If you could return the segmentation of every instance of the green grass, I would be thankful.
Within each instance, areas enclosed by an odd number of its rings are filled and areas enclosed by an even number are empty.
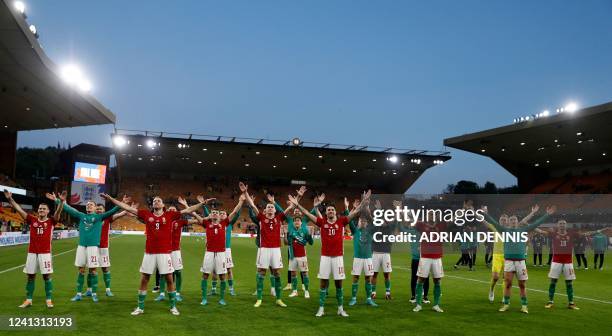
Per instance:
[[[152,301],[156,295],[149,291],[144,315],[136,317],[129,316],[136,305],[136,297],[140,276],[138,272],[144,248],[144,236],[120,236],[111,240],[112,286],[115,297],[109,299],[103,295],[104,285],[100,277],[100,302],[95,304],[88,298],[76,303],[68,301],[74,293],[77,271],[73,265],[74,251],[54,257],[54,301],[56,307],[51,310],[45,309],[43,284],[38,275],[33,307],[25,310],[16,307],[24,300],[25,277],[20,268],[0,273],[0,316],[74,315],[79,333],[106,334],[113,331],[121,335],[147,335],[165,333],[172,335],[211,333],[216,334],[297,334],[301,335],[346,334],[479,335],[499,334],[518,335],[549,334],[554,333],[567,334],[571,331],[583,331],[590,335],[609,334],[612,330],[612,304],[580,299],[575,299],[582,310],[572,311],[565,309],[566,297],[558,296],[554,310],[545,310],[543,306],[547,300],[546,292],[529,291],[530,314],[526,315],[519,313],[518,290],[514,288],[510,312],[502,313],[496,311],[500,303],[490,304],[487,299],[488,284],[466,280],[466,278],[488,282],[490,273],[482,263],[484,254],[480,253],[476,272],[453,270],[452,265],[458,258],[458,254],[449,254],[444,259],[446,276],[442,284],[444,314],[433,313],[427,304],[421,313],[413,313],[409,302],[410,254],[406,245],[396,245],[393,255],[392,301],[384,301],[384,285],[380,274],[378,290],[380,307],[365,307],[363,284],[359,292],[359,305],[352,307],[347,306],[350,293],[350,280],[344,282],[345,306],[350,318],[342,318],[335,315],[336,302],[333,288],[327,302],[327,315],[322,318],[314,318],[318,305],[318,284],[319,242],[308,248],[311,283],[311,299],[284,297],[287,308],[275,307],[269,292],[269,280],[265,282],[264,302],[261,308],[253,308],[255,281],[255,245],[252,239],[238,238],[233,240],[233,252],[237,297],[227,295],[228,307],[217,306],[215,297],[209,297],[209,306],[200,306],[200,276],[199,269],[204,249],[203,241],[191,237],[183,238],[184,281],[182,293],[185,301],[179,304],[180,316],[171,316],[167,304]],[[610,263],[608,258],[604,271],[578,270],[575,291],[576,296],[612,302],[612,288]],[[25,263],[27,246],[0,248],[0,272]],[[547,269],[530,267],[528,288],[548,291]],[[54,255],[75,248],[76,240],[53,241]],[[352,245],[346,241],[345,266],[349,271],[352,264]],[[73,331],[36,331],[41,334],[69,334]],[[565,293],[565,284],[558,284],[557,293]],[[286,280],[286,269],[282,273],[283,287]]]

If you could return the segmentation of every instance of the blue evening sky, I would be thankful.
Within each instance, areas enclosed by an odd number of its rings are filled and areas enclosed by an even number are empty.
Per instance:
[[[551,110],[572,100],[584,107],[612,100],[612,2],[608,0],[564,1],[468,1],[173,1],[74,1],[25,0],[30,23],[37,25],[41,43],[52,60],[58,64],[78,63],[93,81],[95,97],[117,115],[117,128],[287,139],[297,136],[307,141],[443,150],[443,138],[509,124],[515,116]],[[490,159],[452,149],[452,161],[430,170],[410,189],[411,193],[440,192],[446,185],[464,178],[482,183],[489,180],[503,187],[516,183],[514,178]],[[18,146],[40,146],[86,142],[110,146],[111,125],[47,131],[21,132]]]

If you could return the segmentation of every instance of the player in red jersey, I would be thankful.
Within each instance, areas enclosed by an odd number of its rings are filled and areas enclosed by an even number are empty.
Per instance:
[[[565,279],[568,302],[568,308],[574,310],[579,309],[573,300],[574,295],[573,290],[573,281],[576,277],[573,265],[573,253],[574,243],[582,236],[589,236],[602,230],[583,233],[573,230],[568,230],[566,221],[562,219],[557,222],[555,229],[547,231],[536,228],[535,231],[548,236],[552,241],[552,262],[548,276],[551,280],[549,287],[549,301],[544,307],[548,309],[552,308],[554,304],[553,301],[557,282],[562,272]]]
[[[320,287],[319,308],[315,316],[320,317],[324,315],[324,307],[325,301],[328,291],[330,274],[333,274],[336,290],[336,296],[338,304],[337,314],[344,317],[349,317],[343,308],[343,292],[342,283],[345,278],[343,256],[344,230],[351,220],[360,214],[362,208],[368,205],[371,194],[371,190],[363,194],[361,203],[346,216],[337,216],[336,210],[333,205],[327,205],[325,218],[319,213],[315,216],[299,204],[298,200],[290,194],[289,198],[290,202],[301,210],[303,214],[321,230],[321,257],[318,277],[320,280]]]
[[[279,269],[283,268],[281,250],[281,228],[287,215],[293,208],[292,206],[287,207],[284,212],[277,212],[274,203],[267,203],[264,209],[260,212],[247,190],[249,187],[240,181],[239,188],[246,199],[247,203],[257,220],[255,224],[259,227],[259,241],[256,266],[258,270],[257,275],[257,300],[253,307],[258,307],[261,305],[263,296],[263,284],[268,267],[270,268],[274,278],[274,283],[276,298],[276,304],[281,307],[286,307],[286,305],[281,299],[281,283]]]
[[[198,223],[198,221],[194,219],[189,219],[189,220],[180,218],[176,220],[172,221],[172,247],[171,256],[172,264],[174,269],[173,276],[176,292],[176,301],[182,303],[183,299],[181,295],[182,285],[182,273],[183,265],[180,244],[182,236],[182,230],[185,225]],[[155,301],[161,301],[165,300],[166,294],[166,281],[165,277],[160,277],[159,282],[159,294]],[[178,203],[182,204],[186,208],[190,207],[184,199],[180,199]],[[168,207],[168,211],[178,211],[174,205]]]
[[[99,265],[102,269],[103,277],[106,289],[106,296],[110,297],[114,296],[111,290],[110,256],[109,247],[109,239],[111,223],[120,218],[128,214],[125,210],[115,214],[110,218],[104,219],[101,231],[99,250],[99,254],[100,260]],[[91,272],[87,272],[87,290],[85,294],[87,296],[92,296],[91,279],[92,281]],[[101,214],[105,212],[105,204],[97,204],[96,213]]]
[[[422,305],[423,283],[428,280],[430,273],[432,274],[434,283],[434,305],[431,310],[442,313],[444,311],[439,307],[441,294],[441,279],[444,275],[442,262],[443,252],[443,247],[442,242],[433,242],[421,240],[421,257],[419,261],[417,273],[416,296],[416,305],[413,311],[418,312],[422,310]],[[447,227],[446,223],[442,222],[426,222],[428,223],[418,222],[415,226],[421,237],[425,236],[429,239],[431,233],[438,232],[442,232],[446,231]]]
[[[226,305],[225,296],[225,291],[226,287],[225,276],[227,272],[227,268],[226,264],[227,260],[226,255],[226,230],[230,223],[230,218],[234,218],[236,214],[242,207],[246,198],[244,195],[241,195],[237,204],[229,216],[222,216],[218,209],[211,209],[209,216],[203,218],[194,213],[200,224],[203,225],[206,231],[206,250],[201,267],[202,277],[201,283],[202,297],[201,305],[207,305],[207,289],[208,279],[211,274],[217,274],[220,282],[220,296],[219,305]]]
[[[58,197],[54,194],[47,194],[48,198],[54,201],[57,197],[62,201],[56,208],[53,218],[48,217],[50,210],[48,204],[44,203],[39,204],[36,217],[26,213],[21,207],[12,197],[12,193],[4,189],[4,194],[8,202],[30,227],[30,239],[27,258],[23,272],[27,274],[26,289],[26,300],[18,307],[25,308],[32,306],[32,301],[35,284],[36,273],[38,269],[42,275],[45,284],[46,304],[48,308],[53,308],[52,295],[52,288],[53,288],[51,276],[53,272],[51,250],[51,244],[53,229],[59,219],[66,196],[65,192]]]
[[[173,315],[178,315],[180,314],[176,307],[176,293],[172,274],[174,270],[172,263],[171,253],[172,249],[172,222],[179,219],[182,214],[194,212],[207,203],[204,201],[180,211],[165,211],[165,206],[163,200],[158,196],[153,198],[152,207],[152,211],[137,208],[116,199],[107,194],[101,194],[101,196],[123,209],[137,216],[146,226],[146,241],[145,252],[140,269],[142,275],[138,295],[138,306],[131,314],[135,316],[144,313],[144,304],[146,296],[148,284],[151,275],[157,268],[161,275],[165,277],[168,288],[168,293],[170,304],[170,310]]]

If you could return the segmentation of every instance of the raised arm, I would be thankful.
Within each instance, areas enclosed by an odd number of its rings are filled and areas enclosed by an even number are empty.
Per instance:
[[[247,204],[256,217],[259,215],[259,210],[256,206],[253,200],[249,194],[245,192],[244,194],[246,199]]]
[[[531,212],[519,222],[519,225],[524,225],[528,223],[531,219],[539,210],[539,205],[535,204],[531,209]]]
[[[56,208],[54,213],[53,218],[56,222],[59,222],[62,210],[63,210],[63,203],[65,203],[66,199],[66,195],[67,195],[66,191],[63,191],[58,197],[60,200],[61,201],[59,205],[56,205]]]
[[[12,193],[9,191],[5,189],[4,194],[7,200],[13,209],[25,220],[27,218],[27,214],[21,207],[12,197]]]
[[[528,231],[532,230],[536,228],[540,225],[551,215],[556,211],[556,207],[555,206],[551,206],[546,209],[546,214],[545,214],[536,220],[531,224],[528,225],[526,229]]]
[[[228,217],[230,220],[230,225],[234,223],[231,223],[232,220],[238,212],[239,212],[243,205],[245,199],[246,198],[241,195],[238,202],[235,207],[232,211],[228,216]],[[235,223],[235,220],[234,221]]]
[[[118,207],[126,211],[135,215],[139,214],[138,213],[138,209],[129,204],[125,202],[120,201],[105,193],[100,194],[100,196],[108,201],[109,201],[114,204]],[[124,201],[129,200],[128,196],[124,196],[123,199]]]
[[[358,215],[359,215],[362,209],[363,205],[368,203],[370,199],[371,195],[371,190],[367,190],[369,191],[363,193],[362,198],[360,204],[349,213],[347,217],[349,221],[356,217]]]
[[[317,221],[317,217],[315,216],[307,210],[302,206],[299,203],[295,197],[291,195],[289,195],[289,201],[301,210],[301,211],[308,219],[310,221],[314,223],[318,222]]]
[[[189,214],[196,211],[213,200],[214,200],[214,198],[204,199],[202,196],[198,195],[197,197],[198,203],[181,210],[180,211],[181,214]],[[185,200],[181,197],[178,197],[179,203]]]

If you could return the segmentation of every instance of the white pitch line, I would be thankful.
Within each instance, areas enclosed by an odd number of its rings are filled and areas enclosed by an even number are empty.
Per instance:
[[[0,271],[0,275],[1,274],[11,271],[21,268],[25,266],[25,264],[23,264],[4,270]],[[72,249],[58,253],[53,255],[53,257],[56,257],[67,253],[72,252],[76,250],[76,248],[74,248]],[[112,239],[116,238],[116,236],[115,237],[111,237],[108,239]]]
[[[477,279],[463,277],[451,275],[446,275],[445,273],[445,277],[458,279],[487,284],[488,286],[490,283],[490,281],[486,281]],[[574,298],[596,302],[606,304],[611,304],[612,306],[612,302],[603,300],[595,299],[584,297],[574,295]],[[537,292],[548,294],[548,291],[541,290],[537,289],[527,288],[527,290]],[[399,266],[400,267],[393,267],[396,268],[409,270],[412,268],[407,267],[403,267]],[[560,293],[555,293],[555,295],[567,296],[566,294]],[[513,288],[520,288],[517,286],[513,286]]]

